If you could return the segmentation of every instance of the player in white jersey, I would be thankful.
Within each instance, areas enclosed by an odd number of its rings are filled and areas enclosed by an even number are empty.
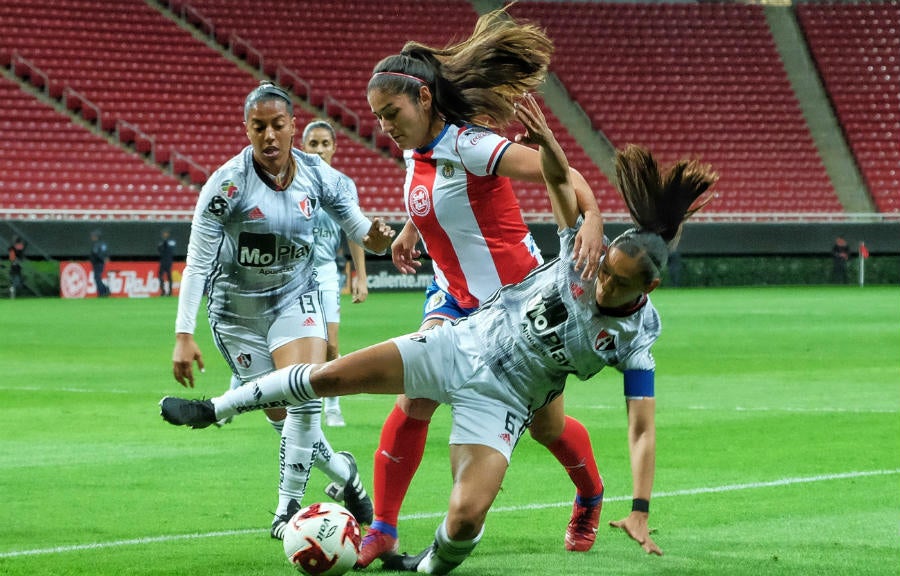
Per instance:
[[[341,291],[340,272],[336,263],[342,242],[342,231],[339,225],[323,211],[317,215],[315,230],[315,267],[325,314],[328,336],[326,360],[336,359],[339,355],[340,295]],[[302,147],[305,152],[318,155],[326,164],[331,165],[333,157],[337,149],[336,134],[333,127],[326,120],[314,120],[305,126],[302,133]],[[368,296],[367,278],[364,249],[354,241],[347,244],[357,276],[357,281],[351,284],[352,303],[364,303]],[[326,425],[340,427],[345,424],[338,397],[324,399]],[[346,187],[353,199],[358,205],[358,195],[355,183],[348,176],[342,175],[346,180]],[[337,493],[336,489],[328,492]]]
[[[385,58],[375,66],[367,91],[368,101],[382,128],[404,152],[407,172],[404,192],[409,219],[392,246],[392,260],[401,273],[415,273],[419,263],[418,240],[423,242],[435,267],[434,281],[427,291],[421,330],[467,316],[501,286],[519,281],[543,260],[524,221],[513,189],[511,180],[542,182],[539,153],[474,123],[503,129],[513,118],[511,95],[538,88],[542,81],[553,44],[537,27],[517,25],[499,12],[481,17],[471,38],[456,46],[439,51],[417,43],[408,43],[401,54]],[[373,490],[376,518],[364,537],[357,565],[363,566],[397,549],[399,512],[411,481],[423,456],[429,422],[438,404],[425,398],[411,399],[401,394],[384,424],[374,459]],[[594,544],[602,505],[603,485],[593,454],[589,433],[581,422],[565,414],[562,396],[537,412],[529,429],[531,436],[550,450],[572,480],[576,493],[564,540],[567,551],[588,551]],[[602,221],[590,187],[581,175],[573,170],[578,202],[586,221],[576,237],[575,260],[587,278],[595,271],[603,246]]]
[[[204,185],[195,208],[176,321],[176,343],[173,355],[173,372],[176,380],[185,387],[194,387],[193,362],[203,369],[202,353],[193,337],[196,314],[205,289],[208,293],[208,314],[214,340],[232,370],[234,381],[247,382],[284,366],[300,362],[325,360],[326,328],[313,263],[314,224],[317,214],[324,210],[341,225],[350,238],[379,253],[387,248],[394,232],[380,221],[367,219],[352,198],[344,177],[314,155],[291,150],[295,127],[292,101],[285,91],[265,81],[247,96],[243,113],[250,145],[218,169]],[[311,468],[319,467],[332,480],[346,486],[345,503],[363,522],[371,521],[371,502],[360,482],[354,459],[349,453],[335,458],[320,426],[321,401],[288,408],[268,410],[267,417],[281,433],[279,500],[272,526],[272,537],[281,538],[287,520],[300,506]]]
[[[611,525],[621,528],[648,553],[662,554],[648,531],[649,505],[655,471],[655,363],[650,349],[660,334],[660,319],[648,296],[659,284],[670,251],[676,247],[684,220],[709,201],[702,198],[716,180],[716,174],[695,162],[682,161],[662,172],[649,152],[634,145],[616,153],[618,183],[636,226],[612,240],[596,275],[586,280],[568,259],[574,249],[574,236],[582,224],[566,159],[533,98],[524,96],[518,115],[528,133],[528,141],[540,146],[543,169],[560,235],[561,256],[532,271],[522,282],[501,288],[477,311],[463,320],[381,343],[326,364],[297,366],[277,371],[243,388],[207,401],[169,398],[163,407],[164,417],[173,424],[208,423],[227,415],[275,402],[301,403],[317,397],[361,393],[404,393],[452,405],[451,453],[454,483],[448,513],[436,530],[434,543],[415,556],[393,555],[384,560],[387,569],[446,575],[470,554],[482,537],[485,517],[499,490],[512,452],[534,412],[562,393],[568,374],[586,380],[608,365],[623,373],[634,496],[631,514]]]

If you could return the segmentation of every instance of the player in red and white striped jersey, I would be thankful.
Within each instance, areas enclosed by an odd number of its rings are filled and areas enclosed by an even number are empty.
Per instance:
[[[417,244],[421,239],[433,261],[436,276],[426,295],[422,330],[467,316],[501,286],[520,281],[543,260],[523,219],[510,180],[543,182],[539,151],[496,134],[514,120],[516,98],[538,88],[543,81],[553,45],[539,28],[515,23],[501,10],[481,17],[471,38],[441,51],[410,41],[399,55],[389,56],[376,65],[367,88],[368,101],[382,129],[403,150],[407,171],[404,194],[409,220],[392,245],[392,261],[401,272],[414,273],[419,265]],[[374,464],[375,521],[365,537],[357,566],[362,567],[396,550],[399,509],[423,455],[428,423],[438,404],[430,400],[401,395],[384,425]],[[604,488],[593,456],[588,432],[580,422],[565,415],[561,396],[535,413],[530,435],[548,448],[565,468],[576,487],[576,499],[565,541],[568,550],[585,551],[594,544]],[[573,260],[586,279],[596,272],[603,249],[602,219],[591,189],[583,177],[573,170],[578,206],[586,221],[574,243]]]

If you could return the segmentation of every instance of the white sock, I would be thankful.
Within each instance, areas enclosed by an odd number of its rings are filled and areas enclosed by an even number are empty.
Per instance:
[[[277,370],[217,397],[211,399],[216,411],[216,417],[219,419],[258,409],[299,405],[317,398],[313,391],[309,380],[310,364],[298,364]]]
[[[321,428],[320,421],[321,401],[316,400],[299,406],[288,407],[281,440],[280,459],[279,504],[275,514],[282,514],[286,512],[289,500],[293,499],[302,505],[302,499],[304,495],[311,470],[315,463],[320,444]]]
[[[322,431],[315,464],[315,467],[327,475],[330,480],[343,486],[346,482],[350,480],[350,466],[348,460],[343,456],[335,453]]]
[[[341,413],[340,402],[340,398],[336,396],[334,397],[330,397],[324,398],[324,405],[326,413]]]
[[[482,537],[484,532],[484,525],[476,537],[470,540],[451,540],[446,529],[446,516],[437,529],[435,535],[436,550],[426,556],[418,566],[418,572],[433,574],[446,574],[465,560],[471,553]]]
[[[267,416],[266,417],[267,421],[278,434],[280,436],[282,435],[284,426],[284,420],[273,420]]]

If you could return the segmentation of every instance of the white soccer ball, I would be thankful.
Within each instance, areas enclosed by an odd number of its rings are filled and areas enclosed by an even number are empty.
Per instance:
[[[352,569],[356,562],[361,543],[361,534],[359,525],[353,515],[344,507],[335,503],[316,503],[297,512],[288,523],[284,532],[283,545],[286,556],[299,572],[312,576],[325,576],[342,575]]]

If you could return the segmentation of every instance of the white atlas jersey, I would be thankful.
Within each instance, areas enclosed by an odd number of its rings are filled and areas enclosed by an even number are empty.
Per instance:
[[[584,282],[568,257],[559,257],[537,268],[520,283],[504,287],[472,315],[460,321],[456,328],[469,331],[468,337],[480,343],[481,359],[498,380],[529,402],[532,411],[537,410],[562,392],[568,374],[573,374],[585,381],[608,365],[623,372],[627,370],[653,371],[656,367],[650,348],[661,332],[659,314],[645,295],[634,309],[619,313],[600,309],[596,301],[596,277]],[[576,230],[570,228],[560,232],[561,254],[572,254]]]
[[[176,332],[194,333],[196,312],[205,287],[209,294],[208,311],[210,319],[235,323],[262,318],[272,318],[306,292],[317,289],[312,256],[316,215],[323,210],[341,224],[350,239],[361,242],[371,225],[346,188],[348,179],[317,157],[294,149],[295,175],[287,190],[275,190],[254,163],[252,146],[248,146],[216,171],[203,186],[195,209],[176,322]]]
[[[315,241],[314,264],[320,289],[324,291],[338,291],[340,287],[340,273],[336,263],[337,253],[341,244],[341,227],[324,211],[319,211],[316,216],[314,233]],[[352,201],[358,205],[358,194],[356,184],[345,174],[338,172],[345,181],[342,189],[351,197]]]

